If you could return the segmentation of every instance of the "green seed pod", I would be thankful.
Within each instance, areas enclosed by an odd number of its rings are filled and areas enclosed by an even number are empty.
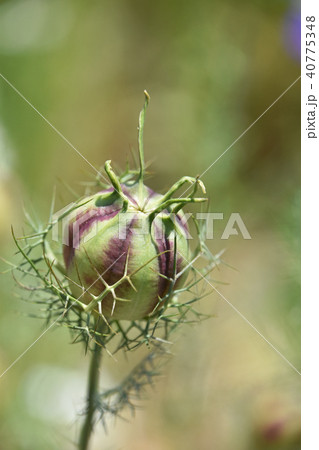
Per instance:
[[[198,185],[205,191],[203,184],[197,179],[185,177],[180,180],[164,195],[157,194],[143,183],[144,173],[143,130],[145,111],[150,97],[145,91],[145,104],[139,118],[139,145],[140,171],[137,178],[122,183],[112,169],[109,160],[105,165],[105,170],[111,182],[112,187],[83,200],[70,219],[67,228],[68,238],[63,250],[66,273],[70,281],[70,288],[74,297],[80,298],[87,313],[93,311],[104,316],[107,320],[120,319],[132,320],[141,319],[156,313],[164,303],[171,299],[175,289],[183,284],[187,275],[187,267],[190,256],[188,241],[188,228],[181,208],[188,203],[201,202],[207,199],[192,198]],[[187,182],[195,185],[192,194],[186,198],[173,198],[174,193]]]
[[[130,187],[122,184],[120,194],[114,189],[99,193],[86,201],[84,206],[80,207],[68,225],[68,245],[64,245],[64,259],[68,277],[73,281],[70,286],[72,292],[75,297],[82,295],[81,301],[97,309],[97,300],[101,303],[104,316],[109,319],[126,319],[131,320],[140,319],[154,312],[164,299],[169,300],[169,292],[173,292],[177,284],[181,285],[186,275],[178,276],[186,267],[189,259],[188,232],[182,211],[172,215],[171,207],[162,211],[163,197],[143,185],[143,190],[138,183]]]

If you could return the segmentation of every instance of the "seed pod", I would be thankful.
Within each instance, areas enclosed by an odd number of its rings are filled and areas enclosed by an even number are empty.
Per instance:
[[[105,165],[105,170],[111,182],[112,187],[84,200],[71,217],[68,226],[68,240],[63,252],[67,276],[70,280],[70,288],[74,297],[80,297],[86,312],[94,311],[110,319],[121,319],[134,320],[143,318],[156,312],[164,302],[168,302],[173,295],[177,286],[181,286],[187,275],[187,266],[190,258],[188,240],[188,231],[184,214],[181,209],[185,204],[206,201],[206,199],[194,198],[198,184],[205,193],[204,185],[196,178],[184,177],[172,186],[170,190],[164,195],[157,194],[143,183],[145,169],[143,143],[143,132],[144,118],[149,96],[145,90],[145,103],[139,117],[139,132],[138,137],[139,147],[140,169],[138,176],[121,183],[112,169],[109,160]],[[188,198],[173,198],[174,193],[185,183],[190,183],[195,187]]]
[[[108,318],[133,320],[143,318],[156,310],[165,296],[165,301],[169,300],[169,291],[173,292],[177,284],[181,285],[186,276],[186,272],[179,278],[178,274],[185,268],[190,257],[187,238],[188,232],[183,213],[172,214],[168,209],[161,210],[163,196],[155,193],[147,187],[136,184],[132,186],[120,184],[120,193],[111,188],[95,195],[85,201],[85,205],[77,209],[75,215],[68,224],[69,244],[64,246],[64,259],[68,277],[72,280],[70,287],[74,296],[82,296],[80,300],[89,305],[93,301],[92,305],[98,310],[97,302],[101,303],[104,316]],[[93,299],[98,298],[98,302]]]

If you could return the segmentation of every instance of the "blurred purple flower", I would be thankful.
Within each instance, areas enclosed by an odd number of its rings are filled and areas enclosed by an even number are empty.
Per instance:
[[[295,60],[300,61],[301,53],[301,20],[300,9],[293,7],[289,9],[284,18],[283,31],[283,39],[285,48],[289,56]]]

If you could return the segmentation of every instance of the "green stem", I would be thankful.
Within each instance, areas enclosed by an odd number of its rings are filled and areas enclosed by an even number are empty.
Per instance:
[[[144,129],[144,125],[146,109],[148,105],[150,98],[150,97],[146,90],[144,90],[145,100],[143,108],[140,113],[139,117],[138,136],[139,155],[140,165],[140,169],[139,180],[140,184],[143,184],[144,175],[145,171],[144,150],[143,139]]]
[[[79,443],[79,450],[87,450],[94,425],[94,418],[96,407],[96,399],[98,390],[99,378],[101,359],[102,354],[101,353],[103,348],[100,344],[96,342],[93,351],[90,364],[89,373],[87,396],[87,404],[86,415],[81,431]]]

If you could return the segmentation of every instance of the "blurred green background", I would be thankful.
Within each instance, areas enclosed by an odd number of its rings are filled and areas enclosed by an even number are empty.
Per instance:
[[[151,96],[145,131],[145,151],[154,173],[148,184],[161,193],[182,175],[195,176],[205,171],[233,142],[300,74],[298,39],[298,4],[287,0],[249,0],[146,1],[20,0],[0,2],[0,72],[97,168],[110,158],[122,167],[136,143],[138,113],[143,103],[143,90],[147,89]],[[107,436],[99,426],[92,449],[211,450],[300,449],[300,376],[216,293],[203,300],[202,308],[215,316],[199,325],[182,329],[174,349],[174,357],[136,418],[126,422],[110,423]],[[298,81],[203,177],[210,199],[210,211],[224,213],[225,220],[215,222],[215,239],[208,244],[215,253],[226,248],[225,260],[238,270],[223,267],[214,277],[229,284],[216,287],[299,371],[300,363],[299,211],[300,85]],[[48,331],[0,380],[0,450],[71,449],[78,427],[76,412],[84,406],[87,360],[80,345],[71,345],[68,330],[60,329]],[[23,205],[42,222],[47,220],[54,185],[57,189],[57,209],[71,201],[63,181],[82,194],[80,182],[93,176],[92,168],[0,77],[0,230],[1,256],[12,260],[14,249],[10,233],[10,223],[20,235],[24,226]],[[0,277],[0,373],[4,371],[43,332],[43,323],[25,316],[33,308],[18,299],[11,274]],[[221,241],[221,235],[231,212],[239,212],[253,239],[245,240],[239,235]],[[103,385],[109,387],[126,374],[126,363],[105,358]]]

